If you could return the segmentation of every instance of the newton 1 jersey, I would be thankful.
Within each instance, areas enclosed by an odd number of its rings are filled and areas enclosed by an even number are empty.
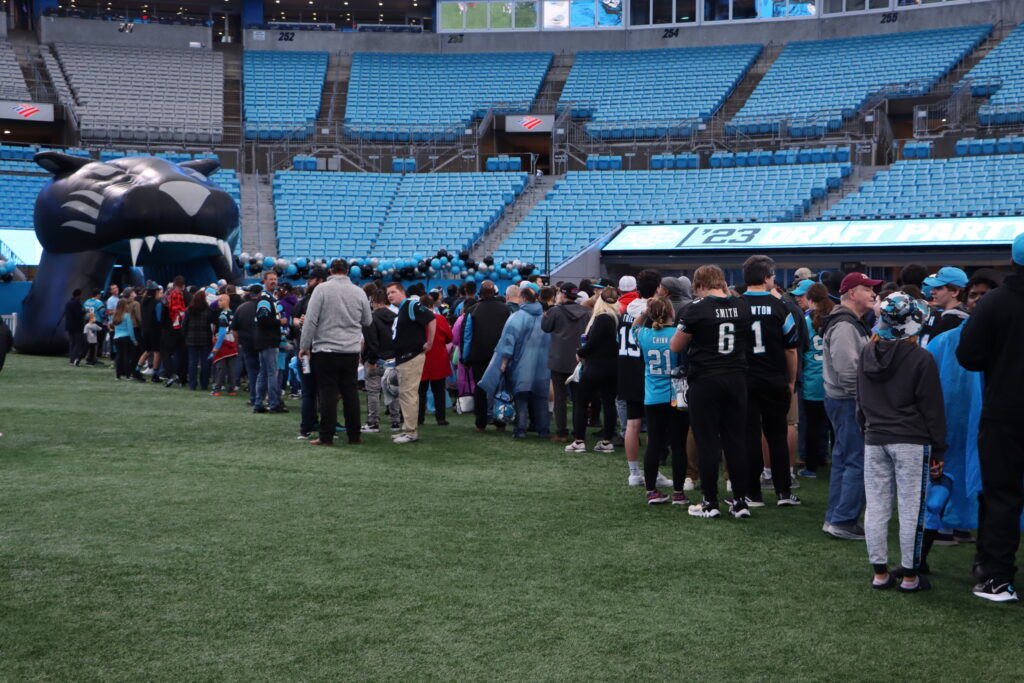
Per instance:
[[[670,351],[669,343],[675,332],[674,327],[667,327],[657,330],[645,327],[634,330],[644,363],[645,393],[644,404],[649,405],[670,403],[672,399],[671,373],[679,364],[679,354]]]
[[[745,372],[747,368],[747,348],[750,344],[750,332],[751,314],[748,302],[741,297],[724,297],[708,296],[683,308],[681,312],[679,330],[693,337],[686,351],[689,364],[687,376],[690,380],[730,373]]]
[[[748,375],[753,378],[770,382],[785,382],[788,377],[786,351],[798,347],[800,339],[800,331],[793,315],[785,304],[769,292],[747,292],[742,297],[748,302],[751,313],[751,345],[747,348]]]

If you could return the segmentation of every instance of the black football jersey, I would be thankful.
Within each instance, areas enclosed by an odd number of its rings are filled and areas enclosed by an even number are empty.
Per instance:
[[[797,321],[785,303],[768,292],[746,292],[743,296],[748,302],[751,315],[750,332],[751,330],[750,344],[747,349],[748,374],[751,378],[776,383],[788,380],[787,371],[786,350],[797,348],[800,340],[800,331],[797,325]]]
[[[748,302],[744,298],[708,296],[681,309],[679,329],[693,337],[686,351],[689,366],[688,377],[692,380],[716,375],[746,371],[751,319]]]
[[[644,362],[632,327],[636,317],[627,312],[620,317],[618,332],[618,342],[619,346],[617,384],[617,397],[622,400],[644,403]]]

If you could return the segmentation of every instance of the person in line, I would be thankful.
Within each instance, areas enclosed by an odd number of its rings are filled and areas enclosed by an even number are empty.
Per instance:
[[[537,299],[537,292],[532,287],[523,287],[520,293],[522,304],[506,323],[491,361],[479,385],[490,395],[496,394],[502,377],[507,374],[509,378],[509,388],[514,397],[516,409],[516,417],[513,438],[526,438],[532,410],[535,427],[538,436],[545,439],[549,438],[550,418],[548,407],[548,392],[550,373],[547,364],[550,336],[541,329],[542,308]]]
[[[340,393],[345,419],[345,428],[349,446],[361,444],[359,395],[358,390],[358,367],[363,328],[372,321],[369,303],[362,289],[352,283],[348,276],[349,266],[345,259],[335,259],[331,265],[329,278],[314,289],[305,312],[300,341],[300,360],[309,360],[318,390],[320,417],[319,439],[309,440],[310,445],[332,446],[337,426],[337,401]]]
[[[804,354],[804,379],[801,390],[804,420],[803,424],[805,432],[804,467],[799,474],[808,478],[817,478],[817,469],[825,463],[829,424],[824,405],[825,394],[822,373],[824,340],[822,334],[827,317],[836,305],[829,296],[827,287],[819,283],[814,283],[805,290],[803,297],[809,306],[805,319],[809,340],[808,347]]]
[[[397,308],[392,337],[399,380],[399,401],[403,417],[402,430],[391,438],[395,444],[405,444],[418,441],[419,388],[427,353],[432,347],[437,323],[433,313],[417,300],[407,296],[403,285],[399,282],[391,282],[386,289],[389,303]],[[364,324],[370,323],[368,318]]]
[[[149,367],[142,370],[142,374],[157,378],[161,360],[160,356],[161,334],[160,316],[162,311],[162,305],[163,289],[154,283],[150,283],[141,305],[142,327],[142,346],[143,352],[139,360],[139,364],[144,366],[148,364]]]
[[[165,368],[166,379],[165,387],[171,387],[177,382],[180,386],[184,386],[187,375],[188,362],[184,336],[182,332],[181,325],[187,306],[184,292],[185,278],[179,275],[175,277],[165,296],[166,308],[166,318],[165,325],[161,332],[161,340],[163,344],[161,355]]]
[[[693,278],[694,293],[699,299],[682,310],[680,323],[670,342],[671,351],[678,353],[686,352],[688,363],[687,377],[689,385],[687,400],[697,450],[703,501],[688,508],[689,515],[701,518],[716,518],[720,516],[718,494],[719,458],[724,453],[734,496],[729,504],[729,512],[736,519],[751,517],[746,499],[749,495],[744,436],[747,394],[746,382],[747,352],[751,334],[751,314],[747,299],[730,296],[724,274],[717,265],[705,265],[697,269]]]
[[[683,489],[687,464],[686,441],[689,424],[689,413],[673,406],[674,394],[671,375],[680,365],[679,354],[670,350],[670,343],[675,331],[673,324],[675,313],[672,303],[668,298],[655,297],[648,300],[645,312],[634,321],[635,335],[645,365],[645,413],[648,429],[648,438],[644,459],[644,473],[647,504],[660,504],[670,501],[674,505],[689,505],[690,501]],[[658,468],[663,453],[670,448],[673,471],[673,490],[671,497],[657,490]]]
[[[259,373],[259,352],[256,345],[256,310],[257,302],[262,291],[262,286],[258,284],[253,284],[246,291],[246,298],[236,309],[231,329],[236,333],[243,367],[247,377],[249,399],[246,405],[252,408],[258,404],[257,395],[257,381]]]
[[[928,312],[904,292],[894,292],[885,299],[880,308],[877,332],[862,350],[857,375],[857,420],[865,435],[864,484],[866,503],[864,527],[869,560],[874,570],[872,588],[886,589],[897,585],[894,577],[902,578],[897,588],[904,592],[916,592],[930,588],[929,580],[920,574],[925,502],[929,479],[941,476],[943,458],[946,447],[946,428],[942,389],[935,359],[916,342]],[[894,497],[898,508],[901,567],[897,573],[889,570],[887,537]]]
[[[612,422],[618,414],[623,425],[623,444],[630,473],[627,481],[629,485],[638,486],[644,484],[644,478],[639,466],[640,450],[640,434],[643,426],[645,393],[644,384],[644,360],[636,342],[634,322],[646,309],[646,302],[655,295],[663,280],[660,272],[653,269],[644,269],[634,277],[629,275],[621,277],[618,284],[622,289],[618,301],[620,317],[617,333],[617,352],[615,389],[617,393],[616,412],[610,413],[604,409],[604,424]],[[657,486],[669,488],[674,486],[673,482],[659,473]]]
[[[97,321],[95,312],[89,312],[87,321],[84,327],[83,332],[85,336],[86,352],[86,366],[97,366],[97,357],[99,346],[99,342],[103,328]]]
[[[300,362],[299,375],[299,383],[301,391],[300,413],[299,440],[308,440],[313,431],[317,429],[319,424],[317,407],[318,391],[315,378],[310,368],[308,373],[303,366],[308,364]],[[296,304],[292,311],[291,326],[291,335],[294,347],[299,347],[301,339],[301,332],[305,316],[313,291],[329,277],[328,269],[317,265],[309,271],[303,296]]]
[[[83,330],[85,322],[85,313],[81,299],[82,289],[74,289],[71,298],[65,303],[64,316],[65,333],[68,339],[69,349],[68,353],[69,365],[78,366],[83,353]]]
[[[761,493],[762,433],[767,443],[771,466],[771,478],[779,507],[800,505],[800,500],[793,494],[790,467],[790,454],[787,438],[787,416],[796,387],[798,364],[799,328],[793,314],[781,300],[772,295],[775,280],[773,259],[762,255],[754,255],[747,259],[742,268],[746,290],[744,295],[751,313],[752,344],[747,348],[747,412],[746,433],[749,475],[747,504],[754,508],[764,506]]]
[[[470,369],[473,381],[476,385],[474,392],[474,412],[476,432],[484,432],[489,421],[489,400],[487,392],[479,385],[495,350],[503,328],[510,315],[509,307],[497,297],[497,289],[492,281],[486,280],[481,283],[479,291],[479,300],[468,309],[462,331],[461,362]],[[504,425],[499,425],[495,427],[500,431],[504,430]]]
[[[925,279],[924,285],[930,288],[931,300],[935,310],[921,336],[921,345],[926,348],[930,341],[942,333],[960,326],[968,316],[966,308],[963,304],[968,283],[967,274],[959,268],[945,265],[936,274]]]
[[[97,348],[92,361],[86,360],[86,365],[90,366],[94,366],[98,364],[97,358],[102,354],[102,349],[106,339],[106,325],[107,321],[106,310],[106,305],[102,298],[102,293],[100,289],[94,289],[91,297],[84,302],[83,306],[88,316],[89,312],[95,316],[95,323],[101,328],[96,332],[97,338]]]
[[[133,347],[139,343],[135,336],[130,314],[128,310],[128,299],[119,299],[111,319],[112,331],[112,337],[115,348],[115,379],[119,380],[123,378],[128,379],[132,376]]]
[[[189,388],[195,392],[199,383],[204,391],[208,390],[211,371],[210,351],[212,344],[212,328],[215,321],[215,316],[209,305],[204,291],[195,292],[182,320],[182,327],[188,354],[188,368],[187,379]]]
[[[618,309],[616,304],[617,292],[613,287],[602,290],[595,302],[592,315],[580,339],[581,343],[575,354],[582,364],[576,389],[573,416],[573,441],[565,446],[565,452],[586,452],[587,406],[596,399],[600,399],[604,418],[600,433],[600,441],[593,447],[596,452],[614,452],[612,441],[614,434],[615,392],[618,353],[617,330],[619,323]]]
[[[262,290],[256,303],[254,340],[259,362],[258,376],[256,380],[256,396],[253,407],[253,413],[287,413],[288,411],[283,402],[278,373],[279,353],[281,347],[282,327],[288,323],[282,315],[275,297],[277,285],[277,273],[271,269],[264,274]]]
[[[870,336],[870,328],[864,319],[874,308],[877,297],[873,288],[883,283],[857,271],[844,276],[839,288],[841,301],[826,318],[821,334],[823,341],[823,383],[825,391],[825,409],[835,433],[827,508],[822,531],[834,537],[845,540],[864,540],[864,530],[858,520],[864,508],[864,437],[856,419],[857,393],[857,373],[860,355]]]
[[[570,388],[566,383],[574,371],[577,363],[575,351],[580,344],[580,339],[590,321],[590,312],[575,301],[578,291],[574,283],[566,282],[560,285],[554,305],[546,311],[542,320],[542,330],[551,336],[549,351],[548,366],[551,372],[551,389],[555,422],[555,434],[550,438],[554,442],[564,443],[568,441],[567,406]]]
[[[382,389],[382,380],[386,366],[394,363],[394,352],[392,336],[392,328],[397,314],[388,306],[387,297],[384,291],[376,291],[371,300],[371,323],[363,331],[364,344],[363,349],[365,388],[367,395],[367,423],[361,427],[361,431],[367,433],[378,433],[380,426],[380,408]],[[401,428],[401,417],[398,405],[392,401],[389,407],[391,431],[398,432]]]
[[[427,394],[428,388],[433,395],[435,420],[438,426],[448,426],[449,422],[446,419],[446,399],[445,382],[452,374],[451,364],[448,347],[452,340],[452,330],[446,318],[435,311],[434,316],[436,321],[434,337],[430,350],[426,354],[423,371],[419,387],[419,405],[418,424],[424,424],[427,404]],[[432,312],[437,302],[432,294],[421,296],[420,304]]]
[[[1013,273],[1004,279],[1000,287],[984,296],[964,326],[956,353],[958,361],[966,370],[982,372],[984,380],[983,399],[978,442],[982,489],[977,546],[973,574],[980,582],[972,589],[975,596],[997,602],[1010,602],[1018,599],[1014,584],[1016,569],[1014,562],[1020,541],[1020,519],[1024,502],[1024,426],[1019,409],[1020,388],[1024,385],[1024,301],[1024,234],[1017,236],[1012,245]]]
[[[216,334],[210,356],[213,365],[214,385],[212,395],[217,396],[224,394],[231,396],[238,395],[235,390],[236,384],[235,362],[238,354],[238,348],[234,333],[232,329],[234,314],[230,306],[230,296],[226,293],[218,295],[218,312],[216,318]]]
[[[691,301],[689,280],[684,281],[680,278],[669,276],[664,276],[656,292],[656,296],[666,298],[671,304],[674,312],[673,317],[678,316],[680,310]]]

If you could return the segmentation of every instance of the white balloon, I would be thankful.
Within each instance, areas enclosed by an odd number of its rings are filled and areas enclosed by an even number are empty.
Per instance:
[[[240,255],[240,259],[244,261],[248,261],[250,259],[250,255],[246,252],[242,252]]]
[[[257,252],[254,256],[256,259],[261,261],[264,259],[264,255],[260,252]]]

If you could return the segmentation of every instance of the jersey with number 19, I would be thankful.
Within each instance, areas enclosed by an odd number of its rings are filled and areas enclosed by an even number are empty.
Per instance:
[[[637,299],[629,304],[626,311],[620,318],[618,330],[618,336],[619,348],[617,370],[617,397],[622,400],[642,404],[645,398],[644,375],[644,362],[642,358],[640,349],[637,343],[633,323],[638,316],[646,311],[646,300]]]
[[[748,302],[741,298],[708,296],[689,305],[681,311],[679,329],[693,337],[687,349],[687,357],[689,361],[688,377],[691,381],[712,376],[747,371],[746,349],[749,345],[751,314]]]

